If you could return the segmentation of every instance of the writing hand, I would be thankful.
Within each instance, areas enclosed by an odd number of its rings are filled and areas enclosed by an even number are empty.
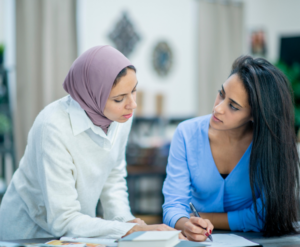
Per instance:
[[[188,240],[195,241],[205,241],[207,238],[212,232],[214,228],[214,227],[208,219],[206,219],[195,217],[191,217],[189,220],[184,223],[184,228],[182,232],[186,236]],[[206,230],[202,229],[205,228],[206,228]]]

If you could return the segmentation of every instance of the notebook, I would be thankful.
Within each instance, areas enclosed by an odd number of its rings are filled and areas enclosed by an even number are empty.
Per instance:
[[[155,246],[160,247],[172,247],[179,243],[179,235],[180,231],[150,231],[144,232],[146,231],[142,231],[140,232],[135,232],[119,240],[118,245],[118,247],[151,247]]]

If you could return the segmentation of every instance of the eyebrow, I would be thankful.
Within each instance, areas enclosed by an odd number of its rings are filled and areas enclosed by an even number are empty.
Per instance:
[[[114,96],[111,98],[116,98],[121,96],[125,96],[127,94],[119,94],[121,95]],[[133,90],[137,87],[138,83],[139,82],[137,82],[134,88],[133,89]]]
[[[233,103],[241,107],[242,109],[243,107],[235,101],[233,99],[229,98],[232,102]],[[222,84],[222,90],[225,94],[226,96],[226,93]]]

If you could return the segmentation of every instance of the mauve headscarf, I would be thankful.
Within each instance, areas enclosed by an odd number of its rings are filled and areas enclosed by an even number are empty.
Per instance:
[[[65,91],[69,93],[73,99],[79,103],[79,104],[85,111],[94,124],[102,128],[105,133],[107,133],[108,128],[112,121],[104,116],[103,112],[112,87],[115,80],[120,71],[131,64],[129,60],[124,55],[114,48],[110,46],[96,46],[86,51],[74,61],[67,75],[63,84]]]

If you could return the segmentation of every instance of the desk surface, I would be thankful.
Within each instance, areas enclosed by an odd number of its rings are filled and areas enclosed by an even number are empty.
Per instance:
[[[249,232],[237,232],[225,231],[215,230],[213,233],[217,234],[228,233],[236,234],[254,242],[258,243],[264,246],[265,247],[300,247],[300,234],[295,235],[291,235],[279,237],[273,237],[269,238],[263,237],[263,233]]]
[[[226,233],[230,233],[238,235],[250,240],[254,242],[262,244],[265,247],[300,247],[300,234],[287,236],[279,237],[266,238],[260,233],[249,232],[245,233],[244,232],[240,232],[222,231],[216,230],[212,233],[219,234]],[[44,243],[58,238],[42,238],[38,239],[27,239],[10,241],[6,241],[4,242],[9,242],[22,244],[35,243]]]

